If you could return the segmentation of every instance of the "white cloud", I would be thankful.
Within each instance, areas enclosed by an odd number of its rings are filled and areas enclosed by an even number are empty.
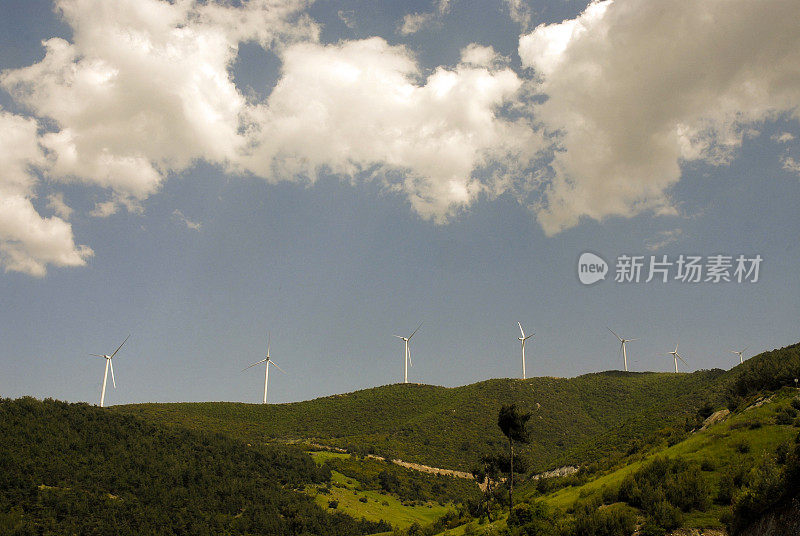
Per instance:
[[[793,158],[787,156],[782,159],[783,169],[800,175],[800,163]]]
[[[351,10],[338,10],[337,15],[340,20],[350,29],[355,29],[357,25],[355,18],[355,13]]]
[[[664,214],[676,214],[667,192],[680,179],[682,161],[701,160],[717,166],[729,162],[754,124],[787,111],[797,120],[800,101],[800,84],[795,76],[800,59],[800,32],[796,32],[800,6],[795,0],[775,0],[765,9],[760,3],[741,0],[676,1],[666,10],[662,2],[651,0],[631,0],[624,2],[593,2],[580,17],[557,24],[542,25],[520,39],[519,52],[525,66],[535,68],[539,91],[549,98],[533,108],[537,118],[559,141],[552,165],[552,177],[537,217],[548,235],[577,224],[582,216],[600,220],[609,216],[631,216],[646,210]]]
[[[646,243],[646,248],[650,251],[657,251],[677,241],[682,234],[682,229],[676,227],[676,229],[659,232],[656,237],[655,237]]]
[[[529,28],[531,17],[531,11],[529,6],[525,0],[503,0],[508,10],[510,18],[521,26],[523,31]]]
[[[425,79],[408,50],[376,38],[330,45],[296,44],[282,52],[283,74],[265,105],[253,110],[252,123],[258,127],[251,133],[250,154],[239,162],[253,173],[275,180],[305,175],[313,181],[321,169],[350,177],[381,176],[396,190],[403,192],[420,215],[441,222],[476,199],[482,193],[492,194],[496,183],[505,179],[504,171],[529,161],[541,143],[526,122],[501,119],[496,109],[513,100],[523,81],[510,69],[461,64],[451,69],[439,67]],[[503,168],[490,178],[482,177],[479,171],[493,164]]]
[[[117,213],[119,208],[118,204],[112,200],[113,201],[97,202],[93,209],[90,213],[90,216],[100,218],[106,218]]]
[[[178,208],[173,211],[173,216],[181,223],[189,229],[197,231],[201,230],[202,224],[199,222],[191,220],[184,215]]]
[[[781,143],[787,143],[794,140],[795,136],[788,132],[785,132],[771,136],[771,140]]]
[[[461,50],[461,63],[481,67],[491,67],[498,68],[508,65],[508,58],[498,54],[491,46],[484,46],[473,43],[469,45]]]
[[[16,271],[39,277],[45,276],[47,264],[59,266],[80,266],[85,264],[86,258],[92,255],[92,250],[86,246],[76,246],[70,224],[56,216],[45,218],[38,214],[32,203],[38,180],[33,170],[43,165],[45,160],[37,135],[37,125],[35,121],[0,110],[0,265],[7,271]]]
[[[58,193],[51,194],[47,196],[48,201],[47,208],[53,211],[58,216],[65,220],[69,220],[74,210],[65,203],[63,193]]]
[[[429,12],[406,14],[398,29],[399,33],[403,35],[409,35],[414,34],[424,29],[429,29],[440,25],[442,17],[450,12],[451,6],[450,0],[438,0],[433,2],[433,11]]]
[[[410,35],[432,26],[438,21],[437,15],[434,13],[412,13],[405,15],[399,29],[399,33],[403,35]]]
[[[0,82],[16,99],[40,117],[54,121],[58,129],[43,136],[42,144],[49,152],[48,176],[57,180],[77,180],[112,189],[118,197],[138,202],[157,192],[167,174],[183,170],[199,159],[224,165],[234,158],[242,141],[239,132],[245,99],[238,91],[229,73],[240,41],[253,40],[272,47],[278,40],[315,39],[319,29],[300,11],[309,3],[303,0],[265,0],[248,2],[241,8],[215,4],[200,4],[187,0],[171,3],[155,0],[59,0],[56,5],[74,32],[73,43],[57,38],[45,41],[45,59],[29,67],[3,72]]]

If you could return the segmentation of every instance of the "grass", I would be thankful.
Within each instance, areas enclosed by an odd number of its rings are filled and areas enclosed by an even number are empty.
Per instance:
[[[338,502],[337,509],[344,512],[357,519],[364,518],[370,521],[378,521],[383,520],[401,529],[407,528],[416,522],[422,525],[431,523],[446,513],[452,506],[429,502],[422,504],[413,504],[405,503],[392,495],[379,491],[361,489],[360,484],[357,480],[332,470],[330,492],[322,493],[319,486],[307,486],[305,491],[314,498],[316,503],[324,508],[328,508],[329,503],[334,500]]]
[[[706,473],[712,488],[712,497],[718,492],[720,479],[725,471],[740,465],[746,467],[751,466],[766,453],[773,453],[780,444],[792,441],[799,431],[795,426],[775,424],[774,419],[778,409],[788,406],[791,399],[796,396],[795,390],[787,388],[773,396],[771,400],[759,407],[738,412],[705,430],[697,432],[678,444],[662,449],[655,449],[642,459],[632,462],[617,470],[582,485],[564,488],[542,498],[550,505],[566,510],[579,500],[588,500],[592,497],[600,497],[603,487],[617,488],[624,478],[657,456],[675,458],[680,457],[690,461],[705,462],[709,469]],[[728,506],[714,504],[705,512],[693,511],[686,515],[684,528],[709,528],[721,526],[720,516],[728,510]],[[531,500],[534,495],[530,494],[525,498]]]

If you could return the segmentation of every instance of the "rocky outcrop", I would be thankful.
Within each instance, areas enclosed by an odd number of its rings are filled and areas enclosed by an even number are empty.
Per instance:
[[[729,409],[724,409],[716,412],[711,415],[705,419],[700,430],[704,430],[713,424],[727,417],[730,413]]]
[[[792,499],[772,509],[758,519],[748,524],[741,530],[735,533],[735,536],[793,536],[800,535],[800,496],[797,496]]]

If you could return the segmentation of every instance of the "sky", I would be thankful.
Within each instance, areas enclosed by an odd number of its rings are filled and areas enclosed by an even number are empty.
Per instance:
[[[463,1],[196,0],[5,0],[0,8],[0,394],[98,403],[105,363],[90,353],[110,353],[131,333],[114,360],[118,388],[107,391],[106,404],[178,401],[262,401],[263,368],[241,370],[264,357],[269,333],[272,358],[287,374],[270,374],[269,402],[292,402],[403,381],[403,349],[400,339],[425,322],[411,341],[409,381],[447,386],[521,375],[518,321],[533,338],[526,343],[527,375],[564,377],[623,368],[619,343],[608,327],[627,339],[630,371],[672,371],[671,350],[679,343],[680,371],[733,367],[739,360],[731,351],[749,347],[744,357],[797,342],[800,313],[800,59],[799,4],[794,0],[696,2],[524,0]],[[588,251],[606,271],[590,285],[579,276],[579,259]],[[682,267],[692,257],[701,270],[695,281]],[[624,267],[630,258],[642,263],[639,280]]]

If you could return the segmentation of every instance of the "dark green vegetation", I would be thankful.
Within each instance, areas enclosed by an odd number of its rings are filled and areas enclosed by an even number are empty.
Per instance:
[[[411,502],[421,502],[434,501],[442,505],[450,503],[462,503],[479,496],[479,488],[474,481],[449,476],[424,473],[411,469],[369,458],[344,455],[329,455],[324,457],[324,464],[329,470],[338,472],[359,482],[362,489],[369,490],[377,490],[397,496],[401,500]]]
[[[328,513],[303,493],[291,491],[307,484],[328,482],[331,471],[314,463],[306,453],[286,447],[253,446],[222,436],[179,430],[166,430],[133,417],[117,414],[83,404],[25,399],[0,401],[0,535],[96,534],[123,535],[155,534],[257,534],[286,535],[303,534],[334,535],[370,534],[391,529],[387,524],[355,520],[347,515]]]
[[[345,448],[352,452],[367,453],[440,467],[470,471],[483,455],[508,447],[507,439],[496,425],[497,412],[501,405],[514,403],[521,409],[533,412],[528,427],[533,441],[519,449],[531,469],[536,471],[602,457],[623,456],[634,442],[666,427],[683,425],[687,417],[694,417],[698,407],[711,396],[721,399],[723,370],[713,370],[684,374],[607,372],[566,379],[544,377],[526,380],[498,379],[455,388],[408,384],[397,384],[303,402],[268,406],[232,403],[139,404],[113,407],[113,411],[137,415],[151,421],[198,430],[220,432],[251,442],[303,440]]]
[[[800,377],[800,344],[758,355],[727,372],[717,370],[683,374],[607,372],[568,379],[494,380],[452,389],[419,385],[394,385],[300,403],[268,406],[225,403],[133,405],[106,409],[27,399],[0,402],[0,534],[364,534],[389,530],[408,535],[629,536],[637,525],[642,536],[659,536],[673,528],[727,527],[735,535],[753,518],[786,508],[800,492],[800,391],[794,388],[794,377]],[[363,455],[371,452],[386,457],[492,475],[493,486],[483,495],[472,482],[414,472]],[[514,450],[514,508],[508,512],[509,441],[498,421],[501,407],[513,405],[531,416],[524,425],[530,444],[512,443]],[[307,454],[285,443],[318,443],[346,448],[358,456],[326,452]],[[581,465],[579,473],[535,480],[532,473],[568,464]],[[700,428],[712,413],[717,421]]]

